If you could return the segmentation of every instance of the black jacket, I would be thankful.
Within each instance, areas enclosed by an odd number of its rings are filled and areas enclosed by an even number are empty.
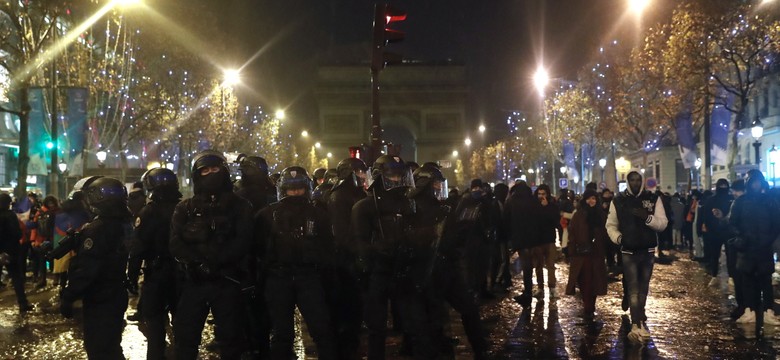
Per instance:
[[[18,258],[20,246],[19,242],[22,236],[22,232],[20,227],[19,220],[13,211],[7,209],[0,211],[0,252],[4,252],[10,255],[12,261]]]
[[[511,195],[504,206],[503,222],[512,249],[518,250],[529,249],[537,245],[541,236],[541,232],[538,223],[541,210],[541,205],[537,199],[532,196],[530,190],[526,195],[521,192],[516,192]]]
[[[706,229],[705,236],[724,241],[732,237],[731,228],[713,215],[713,209],[720,209],[724,216],[728,216],[733,199],[727,189],[717,191],[715,196],[706,199],[702,205],[698,219],[697,228],[702,228],[702,224]]]
[[[170,252],[178,262],[189,265],[196,265],[203,264],[216,271],[234,269],[241,266],[250,249],[252,238],[252,208],[250,203],[231,192],[222,192],[219,197],[202,194],[197,194],[191,198],[181,201],[175,208],[171,224],[170,245]]]
[[[124,291],[128,254],[128,247],[132,229],[129,218],[108,217],[98,216],[92,222],[88,223],[81,229],[77,253],[71,261],[68,272],[68,285],[62,292],[61,296],[64,301],[72,302],[81,298],[94,298],[103,295],[110,296],[111,291]]]
[[[392,271],[397,250],[410,242],[409,235],[411,228],[411,221],[414,216],[414,203],[406,197],[403,188],[398,188],[390,191],[374,190],[365,198],[359,201],[353,206],[351,226],[355,241],[359,248],[358,252],[373,270],[382,271]]]
[[[330,217],[336,249],[339,251],[345,251],[353,254],[358,250],[352,235],[351,223],[353,207],[357,202],[366,197],[366,193],[362,188],[351,185],[349,182],[343,182],[331,190],[327,204],[328,212]]]
[[[774,269],[774,265],[772,245],[776,236],[773,232],[773,223],[778,221],[778,216],[776,208],[768,196],[759,192],[748,192],[734,201],[729,218],[729,223],[736,238],[731,243],[738,250],[737,269],[744,272],[750,272],[771,273]]]
[[[311,204],[307,198],[300,196],[284,198],[280,201],[270,205],[258,213],[256,226],[258,247],[264,251],[263,259],[264,267],[269,268],[291,266],[304,266],[327,265],[332,259],[332,248],[333,238],[329,219],[327,213]]]
[[[155,268],[166,266],[170,267],[174,261],[170,251],[170,240],[169,242],[171,222],[178,199],[173,199],[166,201],[154,201],[150,202],[140,210],[135,221],[135,225],[133,240],[130,253],[131,257],[139,257],[146,262],[147,272]]]

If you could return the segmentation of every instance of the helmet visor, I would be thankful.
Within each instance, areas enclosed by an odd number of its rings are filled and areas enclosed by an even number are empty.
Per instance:
[[[403,170],[397,170],[391,169],[382,173],[381,179],[384,190],[388,191],[389,190],[401,187],[414,188],[415,186],[411,170],[407,168]]]
[[[434,195],[438,200],[442,201],[446,200],[449,196],[448,189],[448,183],[446,179],[442,181],[440,180],[434,180],[433,185],[433,189]]]

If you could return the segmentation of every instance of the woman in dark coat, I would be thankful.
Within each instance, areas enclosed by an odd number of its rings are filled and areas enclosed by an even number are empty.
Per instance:
[[[570,259],[570,269],[568,283],[566,287],[566,295],[575,295],[575,286],[579,287],[582,294],[583,308],[583,317],[587,319],[593,319],[595,310],[596,296],[607,294],[607,269],[605,261],[605,246],[608,242],[608,237],[605,226],[606,220],[606,215],[598,206],[598,194],[594,191],[588,190],[584,194],[577,210],[570,221],[568,229],[569,234],[568,251]]]

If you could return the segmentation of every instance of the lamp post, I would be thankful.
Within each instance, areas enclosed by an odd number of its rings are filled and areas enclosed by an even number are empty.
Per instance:
[[[753,145],[755,149],[755,163],[758,169],[761,170],[761,162],[760,149],[761,145],[760,139],[763,135],[763,125],[757,115],[751,127],[751,134],[755,141]]]
[[[99,162],[98,166],[100,167],[98,168],[104,168],[105,166],[105,162],[107,158],[107,152],[101,147],[99,151],[96,152],[96,156]]]
[[[605,158],[601,158],[598,163],[601,169],[601,182],[604,182],[605,178],[604,177],[605,168],[607,163],[607,161]]]
[[[544,106],[545,96],[545,92],[550,80],[549,75],[547,71],[543,66],[539,66],[533,75],[533,82],[535,87],[539,94],[540,100],[540,110],[542,119],[546,126],[548,126]],[[555,155],[551,156],[551,161],[550,166],[551,166],[552,188],[556,190],[556,177],[554,169],[555,161]]]
[[[769,161],[771,165],[771,175],[772,183],[773,187],[776,187],[776,163],[780,160],[778,157],[778,150],[775,146],[774,143],[769,151]]]
[[[696,170],[696,181],[697,189],[701,188],[700,187],[700,170],[702,163],[702,162],[701,158],[697,158],[695,161],[694,165]]]
[[[58,183],[59,189],[60,187],[59,193],[64,196],[66,194],[67,188],[67,179],[65,175],[65,174],[67,170],[67,163],[60,161],[58,165],[59,173],[60,176],[58,177],[59,185]]]

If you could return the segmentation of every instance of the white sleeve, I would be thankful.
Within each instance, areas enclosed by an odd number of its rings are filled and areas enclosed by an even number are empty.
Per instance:
[[[622,239],[622,235],[619,229],[619,222],[614,203],[614,198],[610,205],[608,217],[606,224],[606,228],[611,241],[616,244],[620,246]]]
[[[661,197],[659,196],[656,201],[654,214],[649,216],[646,223],[650,228],[657,232],[661,232],[665,230],[667,226],[668,221],[663,204]]]

